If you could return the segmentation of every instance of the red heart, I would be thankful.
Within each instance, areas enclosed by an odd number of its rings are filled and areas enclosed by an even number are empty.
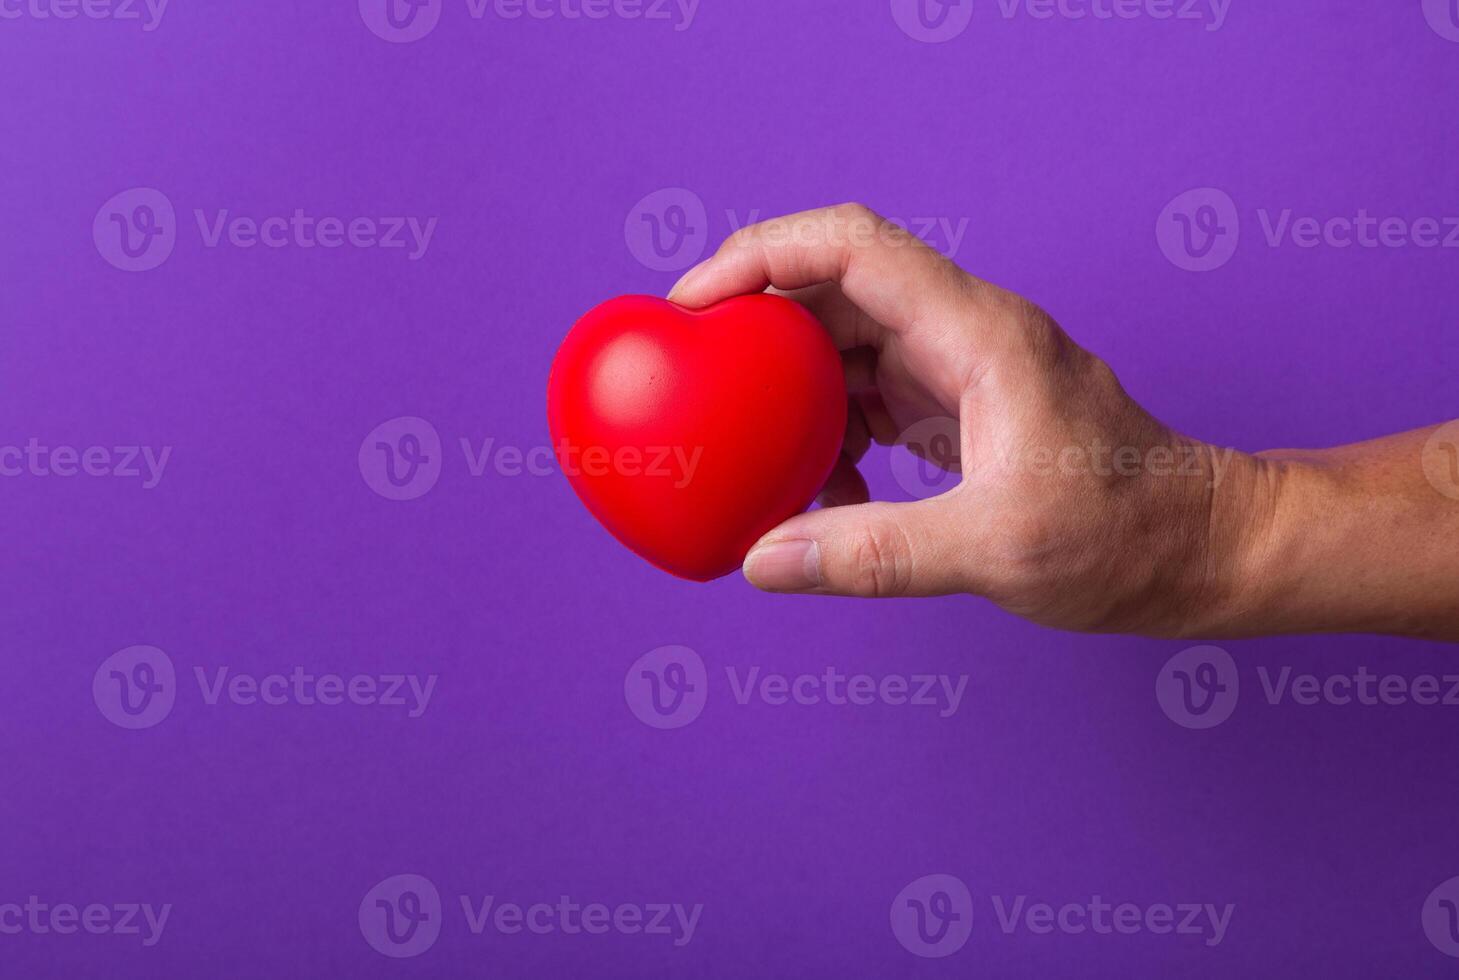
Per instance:
[[[649,296],[624,296],[599,305],[576,322],[554,358],[548,388],[549,423],[560,466],[591,513],[625,545],[660,568],[687,579],[707,581],[734,571],[760,536],[806,507],[822,487],[841,449],[848,403],[839,355],[821,324],[802,306],[781,297],[764,294],[733,298],[698,312]]]

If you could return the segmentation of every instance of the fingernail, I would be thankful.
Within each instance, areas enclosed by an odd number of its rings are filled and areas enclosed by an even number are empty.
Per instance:
[[[691,285],[700,275],[702,271],[708,263],[708,260],[697,264],[686,272],[671,289],[667,295],[671,299]]]
[[[795,592],[817,587],[821,582],[818,544],[814,541],[801,539],[777,542],[757,547],[750,552],[744,564],[744,574],[751,584],[763,590]]]

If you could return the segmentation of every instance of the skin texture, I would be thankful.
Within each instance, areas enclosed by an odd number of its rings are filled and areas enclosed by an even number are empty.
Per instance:
[[[825,507],[797,516],[764,536],[745,561],[744,575],[767,591],[874,597],[975,593],[1032,622],[1069,630],[1212,638],[1299,632],[1364,631],[1459,640],[1459,502],[1434,475],[1435,429],[1332,450],[1243,453],[1198,442],[1163,425],[1128,397],[1109,366],[1079,346],[1040,307],[969,274],[906,232],[857,204],[791,215],[742,229],[677,284],[668,298],[692,309],[768,288],[805,304],[825,325],[842,354],[851,406],[842,455],[820,498]],[[907,447],[963,474],[959,485],[941,496],[914,503],[870,502],[856,465],[873,440],[888,445],[924,420],[941,418],[959,448],[951,460],[912,439]]]

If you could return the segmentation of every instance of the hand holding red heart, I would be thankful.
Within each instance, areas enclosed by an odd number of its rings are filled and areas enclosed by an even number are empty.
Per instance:
[[[1158,422],[1127,395],[1107,365],[1076,344],[1042,309],[970,275],[902,229],[855,205],[796,214],[743,229],[679,282],[666,303],[641,297],[606,303],[577,326],[554,364],[550,412],[555,436],[639,450],[650,439],[702,448],[706,466],[694,487],[652,487],[637,479],[572,477],[586,504],[629,546],[681,576],[710,579],[743,562],[748,581],[764,590],[873,597],[974,593],[1036,622],[1068,629],[1207,637],[1322,630],[1372,631],[1459,637],[1453,583],[1459,580],[1459,554],[1451,546],[1459,512],[1417,462],[1446,430],[1423,431],[1325,452],[1236,453],[1187,438]],[[960,484],[938,497],[911,503],[871,502],[856,465],[873,440],[889,445],[923,421],[942,417],[956,444],[955,458],[921,449],[962,475]],[[844,387],[834,376],[837,359],[814,336],[816,318],[838,352]],[[819,484],[824,508],[799,514]],[[761,295],[767,288],[813,313]]]
[[[794,517],[765,535],[745,560],[745,576],[765,590],[870,596],[929,595],[968,592],[985,595],[1027,618],[1066,628],[1168,632],[1183,628],[1184,612],[1221,587],[1228,571],[1217,558],[1237,551],[1229,536],[1244,523],[1211,491],[1217,475],[1236,501],[1252,480],[1256,461],[1186,439],[1157,422],[1126,395],[1106,365],[1074,343],[1045,312],[1024,299],[971,276],[908,233],[860,207],[849,206],[789,216],[741,230],[676,286],[669,299],[694,309],[770,287],[814,312],[841,353],[850,401],[842,451],[821,498],[830,506]],[[936,416],[958,420],[961,484],[933,499],[908,503],[870,502],[856,466],[872,439],[889,445],[916,423]],[[1131,476],[1103,476],[1089,468],[1059,466],[1059,452],[1098,443],[1132,448],[1143,461],[1162,449],[1195,460],[1189,475],[1162,475],[1150,466]]]

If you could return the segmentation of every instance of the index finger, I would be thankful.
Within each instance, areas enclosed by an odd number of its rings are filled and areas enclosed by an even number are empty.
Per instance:
[[[838,283],[848,299],[893,333],[909,330],[930,317],[947,312],[959,300],[971,297],[979,283],[911,233],[860,205],[853,204],[803,212],[743,228],[726,240],[714,255],[688,272],[669,294],[669,300],[697,309],[736,295],[759,292],[770,286],[790,291],[826,282]]]

